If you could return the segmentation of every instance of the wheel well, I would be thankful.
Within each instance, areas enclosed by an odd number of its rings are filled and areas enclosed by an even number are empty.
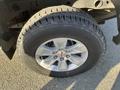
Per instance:
[[[21,23],[21,22],[25,22],[26,21],[34,14],[40,10],[47,7],[61,5],[65,5],[72,6],[79,9],[82,9],[92,15],[97,21],[97,22],[101,22],[116,15],[115,11],[114,6],[111,0],[54,0],[56,1],[51,0],[53,1],[49,0],[51,1],[46,0],[42,1],[44,0],[31,0],[19,1],[15,0],[17,1],[11,3],[10,5],[9,3],[9,6],[13,12],[14,12],[12,16],[9,20],[9,26]]]

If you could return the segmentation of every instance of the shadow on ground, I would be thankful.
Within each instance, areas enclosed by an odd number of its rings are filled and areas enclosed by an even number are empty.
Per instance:
[[[116,65],[112,67],[112,66],[105,69],[100,68],[102,69],[100,73],[100,71],[97,72],[98,69],[95,70],[95,68],[92,70],[88,72],[81,75],[76,76],[74,77],[62,79],[53,79],[50,81],[41,89],[39,90],[119,90],[120,86],[120,63]],[[94,73],[93,71],[94,69],[95,71]],[[93,73],[91,75],[91,72]]]
[[[120,88],[120,71],[119,74],[113,86],[112,90],[119,90]]]

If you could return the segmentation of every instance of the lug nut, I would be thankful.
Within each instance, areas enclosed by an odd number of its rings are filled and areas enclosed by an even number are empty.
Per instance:
[[[54,56],[54,59],[57,59],[58,56]]]
[[[69,56],[71,55],[66,55],[67,58],[71,57]]]

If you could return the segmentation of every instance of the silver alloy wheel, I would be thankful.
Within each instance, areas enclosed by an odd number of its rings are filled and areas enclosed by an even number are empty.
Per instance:
[[[52,39],[47,41],[40,45],[36,51],[35,57],[38,64],[44,68],[51,71],[63,72],[64,71],[70,71],[76,69],[85,63],[88,57],[88,50],[86,46],[81,42],[77,40],[69,38],[54,38],[56,39]]]

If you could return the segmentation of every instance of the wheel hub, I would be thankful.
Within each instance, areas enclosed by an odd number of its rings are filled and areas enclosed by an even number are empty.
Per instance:
[[[66,59],[70,57],[67,56],[70,56],[66,54],[68,53],[63,50],[59,50],[58,53],[57,51],[54,57],[54,59],[58,59],[58,61],[68,60]]]
[[[56,54],[59,58],[63,57],[63,59],[66,55],[66,52],[63,50],[61,50],[56,53]]]

